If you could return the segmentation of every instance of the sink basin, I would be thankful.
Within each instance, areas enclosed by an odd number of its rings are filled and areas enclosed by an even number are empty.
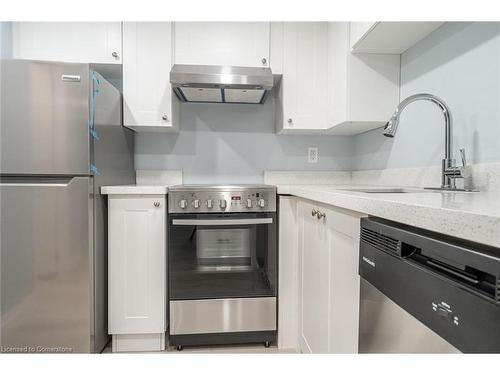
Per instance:
[[[351,188],[347,189],[340,189],[340,190],[356,192],[369,193],[419,193],[430,192],[427,190],[412,189],[396,188]]]

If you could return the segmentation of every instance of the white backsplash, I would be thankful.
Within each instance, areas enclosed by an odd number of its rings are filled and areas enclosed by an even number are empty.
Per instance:
[[[177,185],[183,183],[183,174],[181,170],[136,170],[136,185]]]
[[[267,184],[278,185],[323,185],[327,184],[338,185],[363,185],[386,186],[415,187],[439,187],[441,183],[441,167],[437,166],[430,167],[397,168],[377,170],[349,171],[342,172],[336,171],[264,171],[264,181]],[[486,163],[482,164],[475,164],[470,166],[472,175],[472,186],[481,191],[500,191],[500,163]],[[457,186],[463,185],[463,181],[457,181]]]
[[[351,184],[351,171],[264,171],[264,183],[271,185],[286,184],[284,185],[313,184]]]

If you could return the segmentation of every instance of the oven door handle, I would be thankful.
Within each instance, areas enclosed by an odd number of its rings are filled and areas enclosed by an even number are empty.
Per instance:
[[[220,226],[243,225],[266,224],[273,224],[273,218],[253,218],[251,219],[173,219],[172,222],[173,225],[183,225],[190,226],[194,225],[199,226]]]

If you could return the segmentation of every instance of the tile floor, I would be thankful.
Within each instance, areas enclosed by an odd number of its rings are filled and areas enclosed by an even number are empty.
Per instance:
[[[169,346],[166,351],[160,352],[139,352],[141,353],[164,354],[191,354],[195,353],[210,354],[269,354],[286,353],[290,354],[297,353],[292,349],[280,349],[276,346],[272,346],[267,348],[260,344],[249,344],[247,345],[224,345],[208,346],[190,347],[186,347],[181,351],[177,351],[175,346]],[[111,346],[111,341],[102,353],[112,353]]]

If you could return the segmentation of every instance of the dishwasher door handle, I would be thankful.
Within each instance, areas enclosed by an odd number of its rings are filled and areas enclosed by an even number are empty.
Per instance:
[[[447,267],[441,265],[431,260],[427,260],[427,264],[431,266],[439,269],[445,272],[447,272],[468,282],[475,284],[479,284],[479,280],[473,278],[456,271],[453,270]]]
[[[273,224],[273,218],[253,218],[251,219],[173,219],[172,222],[173,225],[195,226],[229,226],[244,225],[267,224]]]

